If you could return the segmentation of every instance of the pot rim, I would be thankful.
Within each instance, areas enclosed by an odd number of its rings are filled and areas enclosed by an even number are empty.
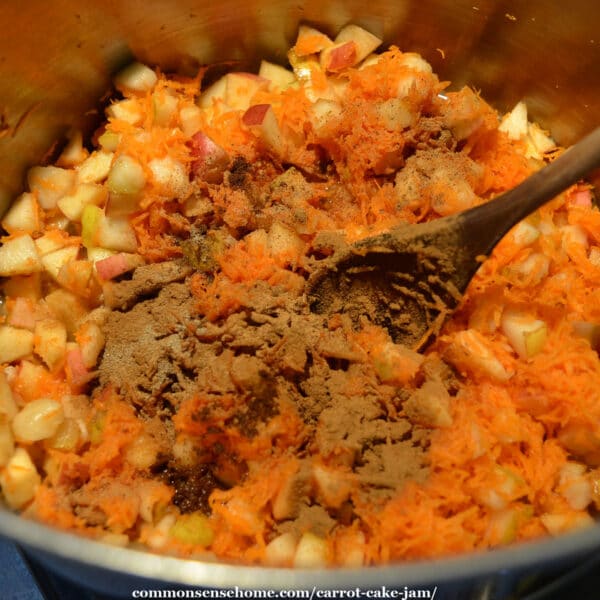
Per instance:
[[[15,542],[62,560],[76,562],[86,566],[166,583],[218,588],[236,587],[249,589],[340,588],[395,586],[436,586],[478,579],[505,572],[522,571],[584,555],[600,548],[600,525],[557,537],[524,542],[489,551],[480,551],[451,557],[358,568],[300,569],[253,566],[172,557],[138,549],[118,547],[52,528],[0,509],[0,533]]]

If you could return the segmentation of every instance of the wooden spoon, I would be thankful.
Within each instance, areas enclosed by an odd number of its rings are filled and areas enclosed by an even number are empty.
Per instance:
[[[385,233],[364,239],[335,253],[321,263],[308,280],[308,301],[312,311],[321,314],[347,313],[357,323],[363,314],[379,325],[387,328],[395,342],[420,350],[437,335],[447,317],[453,312],[478,268],[504,235],[522,219],[600,165],[600,127],[515,188],[486,203],[460,213],[421,224],[400,226]]]

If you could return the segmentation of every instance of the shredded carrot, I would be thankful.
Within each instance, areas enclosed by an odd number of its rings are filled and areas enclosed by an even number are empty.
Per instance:
[[[43,231],[9,231],[4,243],[28,234],[41,265],[2,284],[6,300],[1,327],[22,329],[23,354],[1,369],[2,411],[18,413],[36,400],[50,399],[64,406],[63,421],[43,440],[15,442],[28,452],[40,480],[23,508],[46,523],[99,539],[108,534],[182,556],[212,556],[257,564],[278,558],[287,567],[304,535],[315,535],[323,564],[346,566],[439,557],[528,540],[586,525],[597,506],[600,456],[600,216],[590,184],[579,183],[555,198],[506,235],[480,269],[435,343],[423,355],[397,344],[368,311],[353,320],[341,312],[319,322],[306,301],[307,279],[341,246],[400,225],[419,223],[488,201],[516,185],[564,150],[558,147],[533,158],[531,140],[501,131],[499,113],[470,88],[450,92],[420,56],[394,48],[331,75],[320,66],[318,53],[333,43],[326,35],[303,32],[291,53],[290,85],[262,80],[245,95],[231,97],[225,78],[209,104],[200,95],[204,68],[194,78],[168,77],[158,70],[151,90],[128,89],[109,109],[102,132],[112,134],[111,161],[126,155],[141,166],[143,189],[129,195],[107,190],[108,203],[94,208],[107,218],[126,210],[119,234],[103,248],[86,248],[82,214],[66,223],[60,204],[38,212]],[[184,258],[197,269],[185,280],[195,301],[193,318],[180,324],[191,337],[183,347],[171,341],[149,367],[158,371],[204,344],[220,361],[199,376],[183,359],[157,393],[157,404],[131,401],[129,382],[118,390],[96,382],[98,364],[77,377],[67,357],[82,359],[82,348],[98,341],[81,323],[103,323],[102,293],[113,289],[96,276],[92,256],[97,252],[137,252],[140,263]],[[64,319],[63,362],[47,360],[38,321]],[[414,472],[386,480],[398,459],[388,451],[402,444],[419,453]],[[206,540],[178,539],[174,533],[192,510],[206,524]],[[63,288],[81,314],[67,315],[43,295]],[[45,254],[72,245],[80,250],[74,261],[57,265]],[[251,107],[270,105],[274,120],[253,122]],[[237,326],[251,332],[234,346]],[[318,390],[327,406],[310,405]],[[256,309],[258,298],[273,301],[267,309]],[[204,493],[203,484],[210,488],[200,506],[189,507]],[[88,381],[97,386],[90,396],[81,393]],[[161,173],[164,164],[176,164],[176,173]],[[304,329],[294,330],[296,320],[311,324]],[[94,185],[107,186],[105,172]],[[444,171],[457,160],[457,173]],[[52,193],[51,183],[36,194]]]

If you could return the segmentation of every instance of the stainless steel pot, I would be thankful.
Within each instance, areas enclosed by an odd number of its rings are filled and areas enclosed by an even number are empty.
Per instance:
[[[503,111],[524,98],[534,119],[550,129],[559,142],[570,145],[600,121],[600,4],[586,0],[573,0],[567,5],[549,0],[226,0],[211,3],[198,0],[52,0],[2,1],[0,10],[0,213],[22,188],[25,168],[40,161],[54,143],[72,127],[91,128],[97,117],[97,101],[109,87],[111,74],[133,57],[168,70],[190,71],[200,64],[217,61],[239,61],[240,68],[252,68],[263,56],[283,63],[287,46],[293,41],[299,22],[307,22],[332,33],[348,22],[358,23],[404,49],[421,52],[440,76],[460,86],[466,82],[482,91],[483,96]],[[55,531],[0,509],[0,533],[14,539],[57,571],[101,591],[130,595],[131,590],[183,584],[208,587],[287,588],[389,588],[437,589],[435,598],[505,598],[519,582],[556,568],[571,567],[600,549],[600,527],[567,536],[471,556],[365,569],[298,571],[205,563],[158,556],[146,552],[111,547]]]

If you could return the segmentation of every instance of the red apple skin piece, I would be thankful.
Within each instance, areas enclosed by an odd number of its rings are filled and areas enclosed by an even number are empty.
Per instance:
[[[26,329],[33,331],[35,327],[35,317],[33,303],[28,298],[17,297],[12,308],[9,313],[8,324],[14,327]]]
[[[274,112],[270,104],[259,104],[250,106],[242,116],[242,123],[259,134],[265,144],[277,153],[281,153],[282,149],[282,142],[280,129]]]
[[[572,195],[570,202],[570,206],[575,206],[587,208],[591,208],[593,203],[593,199],[591,191],[589,190],[579,190]]]
[[[199,131],[193,135],[189,143],[191,157],[195,159],[191,165],[191,178],[194,179],[198,178],[207,182],[217,184],[223,182],[223,176],[230,164],[231,160],[229,155],[226,151],[203,132]]]
[[[270,104],[258,104],[252,106],[248,108],[242,117],[243,124],[250,127],[251,126],[262,125],[271,106]]]
[[[123,253],[120,253],[95,262],[95,264],[98,275],[102,280],[107,281],[132,270],[143,263],[143,261],[137,257]]]
[[[357,50],[355,42],[350,41],[326,50],[327,56],[325,63],[326,70],[333,72],[339,72],[346,68],[353,66],[357,61]]]
[[[225,104],[236,110],[245,110],[250,104],[251,99],[260,89],[268,87],[269,80],[259,75],[246,72],[233,72],[226,75],[226,82],[224,99]]]
[[[77,389],[82,387],[95,377],[95,373],[88,370],[84,363],[83,356],[81,349],[79,347],[68,350],[66,357],[66,370],[68,380],[71,386]]]

